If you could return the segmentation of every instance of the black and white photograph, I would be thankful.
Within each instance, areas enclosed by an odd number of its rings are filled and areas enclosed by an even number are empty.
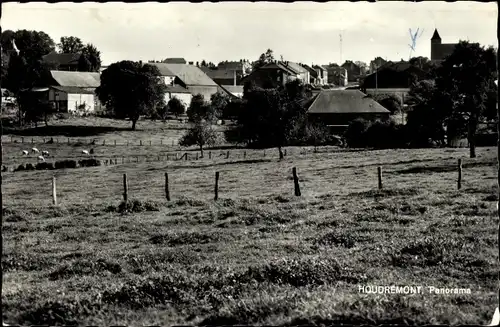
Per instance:
[[[498,3],[477,1],[283,2],[80,2],[4,2],[1,6],[1,143],[2,326],[233,326],[420,325],[499,325],[499,218]]]

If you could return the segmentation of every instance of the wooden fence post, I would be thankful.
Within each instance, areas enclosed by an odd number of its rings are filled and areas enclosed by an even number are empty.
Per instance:
[[[70,144],[70,140],[71,139],[67,138],[67,144]]]
[[[128,190],[127,175],[125,172],[123,175],[123,185],[124,189],[123,196],[124,202],[127,202],[128,198]]]
[[[31,141],[32,145],[34,143],[34,139],[32,137]]]
[[[189,160],[188,159],[188,154],[186,151],[185,156],[185,161]]]
[[[246,159],[246,151],[244,151],[244,159]]]
[[[263,156],[266,157],[266,151],[264,149]]]
[[[163,145],[163,139],[160,140],[160,145]]]
[[[127,141],[127,146],[129,146],[129,141]]]
[[[21,141],[23,141],[20,143],[24,143],[24,137],[21,137]]]
[[[198,152],[196,152],[196,160],[200,159],[198,157]]]
[[[211,159],[211,151],[209,151],[209,159]]]
[[[296,171],[296,167],[293,167],[292,170],[293,175],[294,185],[295,196],[301,196],[300,186],[299,185],[299,180]]]
[[[43,139],[43,143],[46,143],[46,139],[44,137]],[[24,143],[24,142],[23,141],[23,143]]]
[[[152,142],[150,139],[149,144],[151,147]]]
[[[52,193],[53,201],[53,205],[57,206],[57,199],[56,182],[56,178],[57,177],[53,176],[52,183]]]
[[[462,159],[458,159],[458,176],[457,187],[459,191],[461,188],[462,171]]]
[[[13,143],[13,137],[11,135],[10,142],[11,143]]]
[[[169,184],[168,173],[165,173],[165,189],[166,197],[167,201],[170,201]]]
[[[377,167],[378,175],[378,188],[381,189],[382,189],[383,185],[382,184],[382,169],[379,165],[379,167]]]
[[[105,146],[105,140],[103,140],[103,146]]]
[[[215,183],[214,194],[215,192],[214,200],[216,201],[218,198],[218,188],[219,176],[219,172],[216,172],[215,175]]]
[[[176,151],[175,156],[175,160],[178,160],[178,154]]]
[[[142,140],[140,140],[140,146],[142,146]]]
[[[114,144],[116,147],[117,143],[116,140],[114,140]]]
[[[227,151],[226,155],[226,159],[229,159],[229,151]]]

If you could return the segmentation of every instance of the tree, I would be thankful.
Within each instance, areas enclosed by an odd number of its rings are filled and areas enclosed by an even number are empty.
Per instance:
[[[160,78],[161,74],[156,66],[129,61],[121,61],[111,65],[101,74],[101,85],[96,89],[96,93],[99,99],[105,106],[111,110],[113,115],[117,118],[123,119],[128,118],[132,121],[132,130],[136,130],[136,124],[140,116],[151,114],[159,108],[165,106],[164,97],[167,88]]]
[[[467,129],[467,136],[469,144],[470,155],[471,159],[476,157],[475,146],[475,138],[479,122],[486,117],[487,113],[492,111],[487,108],[488,104],[490,105],[494,102],[488,100],[489,95],[493,96],[491,90],[496,87],[493,82],[497,78],[496,67],[496,50],[492,47],[484,48],[478,43],[470,43],[467,41],[460,41],[456,46],[452,54],[447,57],[436,71],[436,89],[440,96],[448,98],[446,110],[449,116],[446,117],[448,128],[453,127],[450,125],[461,125],[465,122]]]
[[[225,107],[222,113],[222,118],[225,119],[230,119],[238,117],[238,116],[245,104],[245,100],[241,99],[237,99],[231,100]]]
[[[174,97],[170,99],[168,103],[168,108],[169,112],[170,112],[176,116],[177,116],[184,113],[185,111],[185,106],[183,102],[176,97]]]
[[[212,108],[211,110],[214,116],[214,117],[218,118],[222,117],[226,107],[227,107],[231,100],[228,95],[224,94],[220,92],[218,92],[211,95],[211,102],[210,104]]]
[[[359,67],[360,67],[361,74],[362,74],[366,73],[369,69],[368,65],[364,62],[360,61],[355,61],[355,64]]]
[[[202,120],[205,120],[209,122],[213,122],[217,118],[217,114],[214,107],[213,107],[204,100],[204,96],[201,94],[196,94],[192,99],[187,111],[188,120],[191,122],[198,122]]]
[[[200,120],[195,123],[193,127],[189,129],[187,133],[182,137],[179,143],[182,146],[187,146],[196,145],[200,147],[201,156],[203,159],[203,147],[206,145],[214,145],[219,142],[219,138],[216,132],[212,127],[210,123],[204,120]]]
[[[255,63],[254,61],[254,67],[252,68],[256,69],[261,67],[273,61],[274,61],[274,55],[273,50],[269,49],[266,52],[261,54],[259,58]]]
[[[61,53],[81,53],[84,47],[84,46],[80,38],[71,36],[67,37],[68,36],[64,36],[60,38],[60,42],[57,46],[59,49]]]
[[[227,134],[233,143],[245,143],[248,145],[269,146],[278,148],[279,156],[280,161],[284,158],[282,147],[288,144],[293,133],[291,131],[295,129],[297,122],[303,122],[302,117],[306,114],[306,110],[302,104],[305,97],[305,90],[303,85],[298,79],[287,83],[285,87],[273,89],[254,88],[245,90],[245,103],[238,117],[238,124],[235,131],[231,131]]]
[[[14,33],[14,37],[15,43],[20,52],[19,55],[26,59],[28,63],[31,63],[39,60],[45,55],[49,53],[55,49],[55,44],[51,37],[45,33],[41,31],[18,30]]]
[[[100,53],[94,45],[89,43],[83,47],[81,51],[82,55],[83,56],[84,56],[88,64],[86,68],[86,70],[81,70],[79,71],[95,72],[99,72],[99,70],[101,66],[101,62]]]
[[[205,60],[202,60],[201,65],[203,67],[207,67],[207,64]]]
[[[391,113],[393,115],[402,110],[401,104],[402,100],[398,95],[388,93],[384,93],[382,94],[378,94],[372,95],[372,98],[385,108],[389,110]]]

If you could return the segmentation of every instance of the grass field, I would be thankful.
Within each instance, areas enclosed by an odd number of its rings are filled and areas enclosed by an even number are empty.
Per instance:
[[[250,151],[247,160],[239,158],[165,162],[145,162],[77,169],[3,173],[3,283],[2,288],[3,320],[8,323],[30,324],[129,325],[267,324],[278,325],[335,323],[488,324],[498,301],[497,187],[496,152],[495,148],[479,148],[477,159],[467,159],[468,149],[391,150],[352,152],[328,152],[303,155],[295,148],[283,162],[277,162],[277,151],[269,149],[266,159]],[[423,294],[364,294],[359,292],[359,285],[403,286],[409,285],[471,289],[471,294],[430,294],[425,287]],[[122,173],[128,173],[130,205],[121,205]],[[297,167],[302,197],[294,197],[291,167]],[[59,207],[51,206],[51,177],[57,176]],[[462,190],[456,190],[457,158],[463,158]],[[219,200],[213,201],[214,171],[220,171]],[[171,201],[164,200],[164,172],[169,172]],[[383,191],[377,191],[377,165],[383,166]],[[4,144],[4,156],[18,152],[17,144]],[[159,151],[146,145],[141,151]],[[71,156],[68,150],[59,145],[65,155]]]

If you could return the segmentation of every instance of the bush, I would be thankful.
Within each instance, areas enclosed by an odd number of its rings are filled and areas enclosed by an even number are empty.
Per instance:
[[[54,168],[54,167],[53,163],[43,162],[39,162],[41,163],[37,163],[35,167],[37,171],[38,170],[53,170]]]
[[[80,160],[78,163],[80,167],[92,167],[101,166],[101,161],[96,159],[82,159],[84,160]]]
[[[370,126],[370,122],[363,119],[356,119],[349,125],[344,135],[348,146],[352,148],[362,147],[366,146],[366,141],[365,137],[366,132]]]
[[[55,162],[55,168],[58,169],[73,168],[77,168],[77,162],[74,160],[65,160],[63,161],[59,161]]]
[[[22,165],[19,165],[18,167],[13,170],[15,171],[22,171],[26,170],[24,165],[20,164]]]
[[[26,163],[25,169],[28,170],[35,170],[35,166],[33,164],[29,163],[27,165]]]

